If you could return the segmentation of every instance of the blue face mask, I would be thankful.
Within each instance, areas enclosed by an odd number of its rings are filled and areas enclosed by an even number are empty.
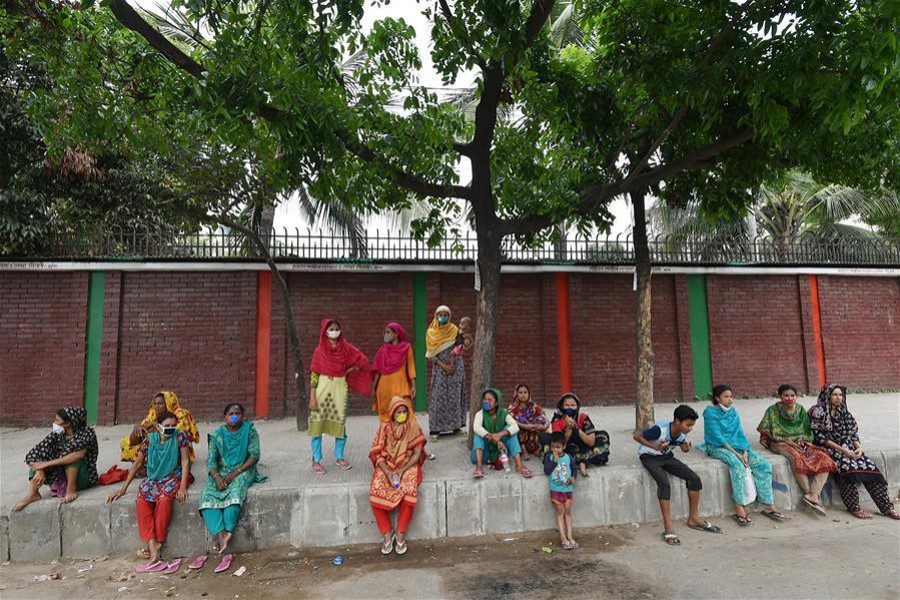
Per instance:
[[[228,417],[228,422],[233,425],[237,425],[240,420],[240,415],[236,414],[230,414]]]
[[[438,316],[438,320],[439,324],[444,325],[448,323],[449,321],[449,317],[445,315]]]
[[[572,417],[574,418],[577,414],[578,413],[577,409],[573,409],[569,408],[563,411],[567,416]]]
[[[489,402],[485,402],[484,401],[483,406],[484,411],[489,412],[492,408],[493,405]]]

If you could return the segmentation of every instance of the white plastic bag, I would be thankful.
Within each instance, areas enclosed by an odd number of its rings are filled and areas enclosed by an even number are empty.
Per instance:
[[[749,467],[745,467],[744,472],[744,494],[743,505],[748,505],[756,500],[757,496],[757,492],[751,469]]]

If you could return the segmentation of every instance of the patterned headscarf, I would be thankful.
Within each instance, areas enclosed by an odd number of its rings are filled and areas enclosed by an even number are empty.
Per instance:
[[[840,420],[844,413],[848,412],[847,401],[847,392],[845,387],[837,384],[827,384],[822,389],[818,397],[817,404],[808,411],[811,429],[823,431],[834,431],[834,420]],[[837,419],[833,418],[830,399],[832,394],[835,389],[839,389],[842,391],[843,399],[837,410]]]
[[[444,312],[452,317],[452,313],[449,307],[445,305],[440,305],[435,311],[433,319],[426,332],[426,358],[432,358],[451,346],[455,344],[459,331],[457,326],[449,321],[445,324],[441,325],[438,320],[438,314]]]

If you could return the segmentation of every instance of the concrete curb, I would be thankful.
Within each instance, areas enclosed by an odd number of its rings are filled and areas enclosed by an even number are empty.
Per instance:
[[[340,546],[378,541],[379,535],[370,507],[368,484],[322,484],[299,489],[258,485],[251,489],[232,545],[235,551],[246,552],[290,545],[296,547]],[[461,478],[423,481],[409,539],[422,539],[549,530],[556,528],[554,512],[550,509],[546,478],[538,475],[527,481],[516,475],[490,472],[479,482]],[[47,501],[38,502],[17,513],[0,516],[0,561],[47,561],[59,558],[88,558],[101,555],[128,555],[140,547],[133,502],[123,500],[110,505],[94,499],[69,505]],[[574,521],[581,527],[658,521],[659,517],[655,484],[645,470],[636,466],[615,466],[591,470],[591,477],[577,482]],[[175,507],[167,548],[169,556],[191,556],[206,550],[211,543],[198,512],[198,494],[192,494],[186,503]],[[730,480],[725,464],[706,457],[689,462],[704,482],[700,513],[715,518],[732,512]],[[776,505],[787,510],[796,508],[802,496],[785,457],[768,455],[773,467],[773,484]],[[872,453],[893,489],[900,484],[900,450]],[[677,519],[687,516],[687,493],[682,481],[672,478],[672,513]],[[825,504],[841,505],[833,479],[822,494]]]

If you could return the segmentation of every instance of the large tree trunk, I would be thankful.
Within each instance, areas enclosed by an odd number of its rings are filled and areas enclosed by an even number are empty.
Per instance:
[[[636,427],[643,429],[650,427],[655,421],[653,383],[654,385],[654,355],[652,347],[651,328],[651,264],[647,236],[644,193],[631,193],[634,213],[634,244],[637,290],[637,317],[636,324],[637,370]]]
[[[501,236],[497,227],[479,226],[478,261],[477,265],[480,275],[480,289],[477,293],[476,320],[476,328],[469,396],[470,411],[469,416],[469,439],[470,447],[473,437],[472,423],[475,414],[481,407],[481,394],[488,387],[492,385],[494,374],[496,334],[499,316],[499,300],[501,261]]]

